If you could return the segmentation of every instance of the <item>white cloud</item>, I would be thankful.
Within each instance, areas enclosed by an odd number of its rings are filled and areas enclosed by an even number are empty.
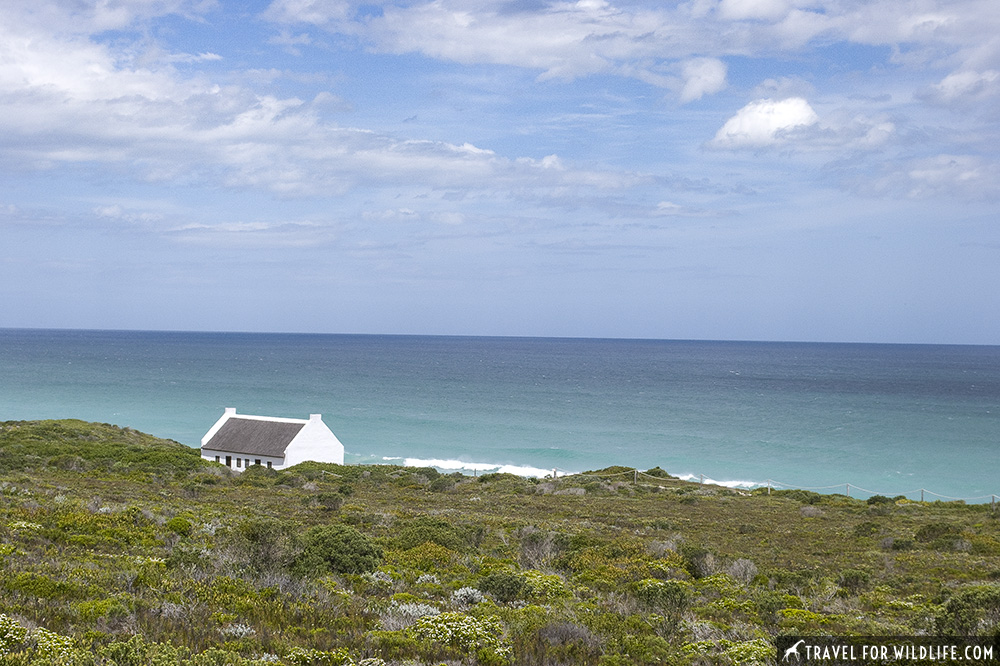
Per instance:
[[[596,0],[578,3],[570,0],[492,2],[485,0],[386,0],[376,13],[359,0],[275,0],[263,15],[287,33],[288,26],[315,25],[327,31],[355,38],[375,52],[400,54],[419,53],[431,58],[465,64],[504,64],[538,71],[540,80],[568,80],[596,74],[610,74],[637,79],[650,85],[678,90],[682,104],[721,90],[726,85],[720,62],[730,56],[761,58],[789,55],[796,57],[812,45],[847,43],[891,46],[893,67],[916,61],[924,72],[939,67],[984,72],[1000,68],[1000,4],[993,0],[847,0],[697,0],[681,3],[660,3],[641,0]],[[667,74],[691,67],[701,58],[703,70],[682,73],[681,79]],[[854,62],[850,55],[843,63],[845,67],[869,67],[881,64]],[[805,96],[804,92],[788,91],[761,96]],[[914,94],[916,85],[905,92],[908,98]],[[715,70],[706,69],[713,60]]]
[[[209,52],[205,52],[198,54],[187,54],[185,53],[168,55],[164,60],[167,62],[174,62],[193,63],[209,61],[217,61],[222,60],[221,56],[217,54]]]
[[[928,96],[935,100],[946,104],[957,102],[976,100],[995,95],[1000,91],[1000,72],[991,69],[982,72],[965,70],[950,74],[937,84],[933,85]]]
[[[352,14],[352,3],[345,0],[275,0],[264,13],[264,18],[277,23],[309,23],[320,25],[345,20]]]
[[[714,58],[698,58],[686,61],[682,69],[684,83],[680,95],[681,102],[685,103],[699,99],[705,95],[710,95],[723,90],[726,86],[727,66],[721,61]]]
[[[59,34],[21,22],[0,23],[0,115],[5,119],[0,149],[8,166],[42,170],[68,163],[107,163],[151,181],[214,182],[229,186],[267,189],[288,196],[341,194],[361,184],[383,186],[457,187],[522,193],[579,188],[615,188],[629,185],[632,177],[610,172],[582,171],[562,163],[555,155],[541,159],[503,157],[470,143],[410,140],[360,128],[341,127],[322,121],[322,112],[338,99],[321,91],[312,102],[257,93],[238,85],[218,85],[202,75],[184,75],[171,65],[172,56],[163,51],[158,62],[145,60],[140,64],[112,46],[96,42],[87,32]],[[596,3],[573,11],[600,11]]]
[[[805,99],[795,97],[782,100],[763,99],[752,102],[741,109],[720,128],[709,145],[714,147],[731,149],[764,147],[779,143],[786,139],[789,132],[796,129],[813,125],[819,121],[819,117]]]
[[[976,198],[994,197],[1000,194],[1000,165],[978,156],[970,155],[951,155],[943,154],[915,162],[907,173],[909,180],[908,196],[915,198],[924,198],[935,195],[960,195]]]
[[[785,16],[791,8],[792,4],[791,0],[722,0],[719,5],[718,10],[723,18],[731,20],[754,19],[778,19]]]

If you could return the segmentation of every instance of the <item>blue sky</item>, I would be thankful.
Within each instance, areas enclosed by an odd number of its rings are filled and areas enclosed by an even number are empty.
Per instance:
[[[212,330],[580,336],[1000,344],[1000,4],[992,0],[694,0],[690,2],[418,0],[364,3],[347,0],[279,0],[255,3],[197,0],[13,1],[0,9],[0,326]]]

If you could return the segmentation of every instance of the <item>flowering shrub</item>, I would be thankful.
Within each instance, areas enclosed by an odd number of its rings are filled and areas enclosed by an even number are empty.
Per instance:
[[[523,572],[531,596],[537,599],[544,600],[548,600],[561,597],[569,596],[570,593],[561,577],[553,574],[545,574],[537,570],[528,570]]]
[[[27,636],[28,630],[16,621],[5,614],[0,614],[0,652],[5,652],[9,651],[15,646],[23,642]]]
[[[393,586],[393,579],[391,574],[381,571],[376,571],[362,574],[362,579],[367,583],[368,591],[376,594],[389,592]]]
[[[228,625],[219,630],[224,637],[236,639],[240,639],[255,635],[256,631],[251,627],[245,624],[239,623]]]
[[[476,588],[468,587],[463,587],[453,592],[451,599],[455,605],[465,607],[475,605],[482,602],[485,598],[482,592]]]
[[[435,585],[439,584],[439,580],[437,576],[433,574],[423,574],[416,579],[416,584],[421,585],[426,584],[431,585]]]
[[[425,603],[402,603],[394,602],[388,611],[379,617],[384,630],[395,631],[400,630],[410,626],[421,617],[440,614],[440,609]]]
[[[290,650],[286,657],[288,662],[297,666],[356,666],[356,662],[352,659],[346,650],[341,649],[329,651],[325,651],[295,647]]]
[[[490,617],[484,618],[477,618],[458,612],[448,612],[433,616],[426,616],[421,618],[407,631],[417,639],[436,642],[454,648],[469,654],[475,654],[480,661],[490,661],[498,663],[508,663],[512,658],[512,647],[502,637],[504,627],[498,619]]]
[[[36,628],[30,633],[31,639],[36,643],[36,651],[39,656],[55,659],[58,658],[68,658],[71,653],[73,639],[42,628]]]
[[[357,662],[343,649],[325,651],[295,647],[286,655],[286,659],[292,664],[298,666],[385,666],[385,662],[380,658],[367,658]],[[266,658],[259,658],[258,661],[272,662],[277,660]]]
[[[747,641],[733,641],[725,639],[712,641],[708,640],[685,644],[684,650],[690,654],[711,658],[720,656],[728,658],[728,663],[737,664],[741,666],[762,666],[773,662],[775,649],[772,643],[766,639],[759,638]]]

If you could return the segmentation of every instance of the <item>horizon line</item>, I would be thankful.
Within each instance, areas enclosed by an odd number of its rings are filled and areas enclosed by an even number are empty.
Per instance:
[[[902,346],[998,347],[1000,343],[937,342],[883,342],[856,340],[786,340],[739,338],[663,338],[640,336],[560,335],[516,334],[438,333],[334,332],[298,331],[281,331],[198,329],[89,328],[73,327],[0,326],[0,331],[33,331],[99,333],[136,333],[230,335],[293,336],[360,337],[437,338],[551,340],[662,342],[697,343],[779,344],[864,345]]]

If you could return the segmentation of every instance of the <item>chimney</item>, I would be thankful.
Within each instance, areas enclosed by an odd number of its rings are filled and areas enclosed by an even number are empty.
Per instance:
[[[310,414],[310,416],[309,420],[312,421],[321,421],[322,419],[322,415],[320,414]]]
[[[236,408],[228,407],[226,408],[225,409],[225,415],[235,415],[236,413]]]

